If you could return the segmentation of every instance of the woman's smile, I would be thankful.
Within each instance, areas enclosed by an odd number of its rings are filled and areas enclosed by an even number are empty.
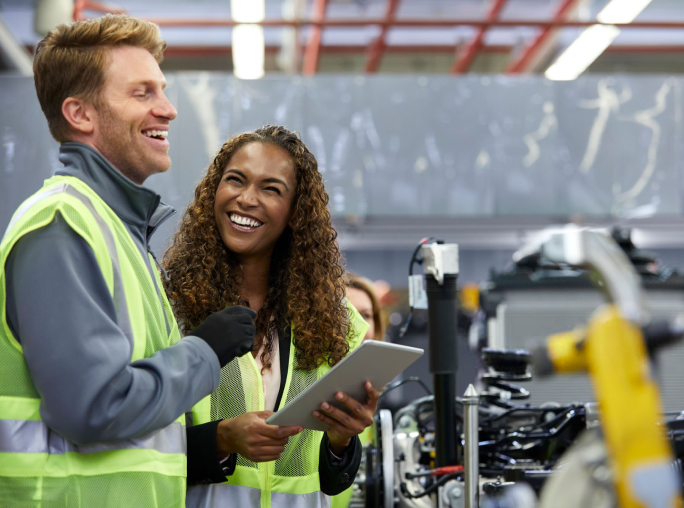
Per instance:
[[[233,212],[229,212],[227,215],[232,226],[239,231],[248,233],[250,232],[254,232],[264,224],[256,219],[240,214]]]

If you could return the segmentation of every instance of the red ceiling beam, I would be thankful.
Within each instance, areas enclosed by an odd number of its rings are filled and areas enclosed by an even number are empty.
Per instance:
[[[451,69],[451,73],[456,74],[460,74],[468,71],[477,54],[484,44],[484,39],[488,26],[481,26],[478,30],[475,36],[465,49],[460,53]],[[508,0],[494,0],[486,17],[487,21],[492,22],[497,21],[500,14]]]
[[[490,21],[478,19],[407,19],[388,21],[381,19],[366,19],[291,20],[274,19],[251,23],[265,27],[300,27],[304,26],[349,28],[373,26],[400,28],[419,28],[438,27],[449,28],[457,26],[470,26],[478,28],[486,27],[509,28],[521,27],[558,28],[568,27],[581,28],[603,24],[596,21],[553,21],[522,19],[516,20],[504,20]],[[152,19],[146,18],[146,20],[164,27],[230,27],[240,24],[231,19],[194,19],[190,18],[176,19]],[[621,28],[664,29],[684,29],[684,21],[650,21],[646,22],[618,23],[612,25]]]
[[[89,0],[76,0],[74,3],[74,10],[73,17],[75,21],[85,20],[84,12],[87,10],[102,13],[122,14],[127,12],[124,10],[115,8],[97,1]]]
[[[310,38],[305,48],[303,62],[302,73],[305,75],[314,75],[317,69],[323,27],[320,25],[314,25]],[[312,8],[313,20],[319,22],[324,21],[327,0],[314,0]]]
[[[538,54],[542,47],[548,42],[552,35],[556,32],[557,28],[545,27],[541,31],[530,45],[514,60],[508,66],[504,72],[514,74],[523,72],[528,69],[532,61]],[[565,20],[578,4],[580,0],[562,0],[553,17],[553,21],[561,21]]]
[[[369,47],[365,67],[365,73],[375,73],[378,69],[386,46],[385,39],[390,25],[385,25],[381,27],[381,32]],[[400,0],[388,0],[386,10],[385,21],[389,23],[394,20],[394,17]]]
[[[230,45],[224,46],[168,46],[164,54],[165,58],[200,57],[219,57],[223,58],[232,56],[232,50]],[[620,54],[663,54],[684,53],[684,45],[613,45],[606,49],[605,53]],[[393,45],[385,47],[385,53],[410,54],[417,54],[453,53],[453,45]],[[321,45],[320,54],[333,55],[337,54],[344,55],[364,53],[367,49],[367,45]],[[490,54],[496,54],[509,53],[513,47],[506,45],[486,45],[481,49],[481,53]],[[274,46],[268,45],[265,49],[266,54],[275,55],[280,50],[280,46]],[[26,45],[27,51],[33,54],[35,50],[34,46]]]

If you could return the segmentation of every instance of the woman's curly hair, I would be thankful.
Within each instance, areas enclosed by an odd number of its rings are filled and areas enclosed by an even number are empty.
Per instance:
[[[224,245],[217,228],[214,213],[215,195],[224,170],[232,157],[240,148],[255,142],[277,146],[289,153],[296,171],[296,193],[292,206],[292,220],[279,239],[272,255],[267,296],[256,318],[257,335],[268,338],[261,359],[266,369],[269,365],[275,334],[292,326],[298,368],[307,370],[315,368],[326,362],[333,366],[350,351],[347,339],[350,323],[345,301],[345,282],[341,256],[327,206],[329,200],[314,156],[296,134],[280,126],[265,126],[254,131],[233,136],[222,147],[196,189],[194,199],[187,209],[169,250],[164,255],[163,264],[170,276],[166,289],[182,329],[187,333],[211,314],[232,305],[248,305],[239,294],[242,271],[236,256]]]

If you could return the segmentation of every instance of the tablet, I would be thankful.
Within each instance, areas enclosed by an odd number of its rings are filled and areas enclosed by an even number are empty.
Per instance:
[[[365,401],[367,396],[364,383],[369,380],[376,389],[383,387],[424,354],[422,349],[378,341],[366,341],[333,367],[330,371],[265,421],[270,424],[285,426],[301,426],[306,429],[325,431],[329,427],[311,415],[314,410],[320,410],[320,405],[325,401],[346,411],[346,407],[334,398],[335,393],[341,391],[359,401]]]

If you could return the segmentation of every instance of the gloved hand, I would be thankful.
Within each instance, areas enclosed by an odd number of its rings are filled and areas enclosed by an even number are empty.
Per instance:
[[[198,326],[189,332],[189,335],[196,336],[204,340],[214,351],[218,357],[221,368],[235,358],[243,355],[252,350],[254,346],[254,337],[256,329],[254,319],[257,313],[250,308],[239,306],[233,306],[214,313],[209,316]]]

